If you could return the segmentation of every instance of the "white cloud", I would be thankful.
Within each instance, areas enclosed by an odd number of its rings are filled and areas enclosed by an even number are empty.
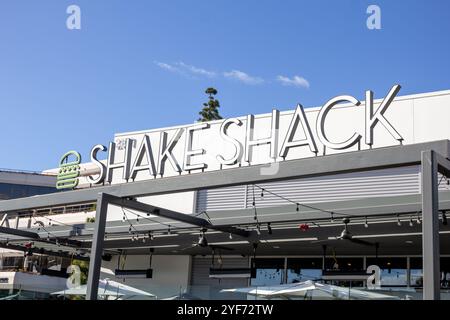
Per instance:
[[[227,78],[235,79],[244,83],[252,85],[259,84],[263,83],[264,81],[262,78],[258,77],[251,76],[248,74],[244,72],[237,70],[233,70],[229,72],[224,72],[224,76]]]
[[[211,71],[201,68],[186,64],[180,61],[181,62],[177,62],[176,65],[184,69],[193,74],[195,74],[208,77],[212,77],[216,76],[216,73],[212,71]]]
[[[181,74],[188,77],[197,75],[199,76],[203,76],[211,78],[217,75],[215,74],[217,73],[205,69],[186,64],[183,62],[179,62],[172,64],[166,63],[164,62],[154,61],[155,64],[162,69],[170,72],[177,73]]]
[[[165,70],[172,72],[180,72],[180,70],[176,67],[172,65],[162,62],[154,61],[155,64],[159,67]]]
[[[293,86],[298,87],[309,88],[310,86],[309,82],[304,78],[296,75],[291,78],[284,76],[280,75],[275,79],[278,81],[283,85],[288,86]]]

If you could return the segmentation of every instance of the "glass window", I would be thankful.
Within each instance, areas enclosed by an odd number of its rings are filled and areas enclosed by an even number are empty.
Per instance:
[[[349,257],[345,258],[339,257],[337,258],[326,258],[325,261],[325,269],[330,270],[351,271],[361,271],[363,270],[364,262],[363,258],[357,258]]]
[[[410,260],[410,286],[422,287],[423,283],[422,257],[411,257]],[[450,257],[440,257],[441,283],[441,288],[446,289],[450,289]]]
[[[417,287],[422,287],[423,283],[422,259],[421,257],[419,258],[413,257],[411,258],[410,259],[410,286]]]
[[[261,286],[278,285],[284,283],[284,258],[258,258],[256,259],[252,259],[252,264],[256,270],[256,277],[251,279],[251,286]]]
[[[292,283],[304,281],[309,280],[319,280],[322,276],[322,268],[323,258],[288,258],[287,261],[287,283]]]
[[[333,257],[331,258],[325,258],[325,273],[329,279],[329,277],[338,277],[341,279],[326,280],[327,283],[339,286],[348,287],[361,287],[365,285],[364,281],[354,279],[354,275],[360,275],[361,273],[365,273],[364,266],[364,258],[346,257]]]
[[[381,270],[381,286],[407,286],[407,258],[395,257],[389,257],[387,258],[367,258],[366,262],[367,266],[373,265],[377,265]]]
[[[39,186],[28,185],[14,184],[4,183],[0,183],[0,200],[12,199],[30,196],[50,193],[59,191],[55,187]]]

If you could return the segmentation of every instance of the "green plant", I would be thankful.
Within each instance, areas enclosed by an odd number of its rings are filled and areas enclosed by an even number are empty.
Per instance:
[[[198,121],[203,122],[222,119],[222,117],[220,116],[218,108],[220,107],[220,103],[219,102],[215,97],[215,95],[219,92],[214,88],[210,87],[205,90],[205,93],[209,95],[209,99],[207,103],[203,103],[203,107],[199,114],[201,116],[198,120]]]

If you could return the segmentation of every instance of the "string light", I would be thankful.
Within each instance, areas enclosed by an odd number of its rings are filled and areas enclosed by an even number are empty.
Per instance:
[[[138,214],[138,213],[133,212],[127,209],[122,207],[122,210],[124,214],[125,219],[131,224],[131,223],[128,219],[128,218],[125,213],[125,210],[132,214],[136,215],[137,219],[137,223],[139,220],[139,218],[141,218],[145,220],[147,220],[151,222],[155,222],[161,224],[165,226],[169,226],[169,225],[163,222],[154,220]],[[159,215],[159,208],[158,210],[157,208],[153,210],[153,212],[155,215]],[[133,228],[136,230],[134,227]]]
[[[411,217],[410,219],[409,226],[412,227],[413,227],[413,221]]]
[[[303,207],[329,214],[333,213],[332,211],[316,207],[301,203],[296,202],[290,199],[271,191],[266,189],[263,190],[268,193],[281,199],[291,203],[297,205],[297,211],[299,211],[299,206],[303,206]],[[344,216],[355,216],[351,214],[333,212],[337,214]],[[263,188],[257,185],[253,185],[254,188],[255,186],[260,189],[264,189]]]
[[[272,233],[271,223],[269,223],[271,222],[267,223],[267,228],[269,236],[270,235],[272,235],[273,231]]]
[[[230,232],[229,234],[229,239],[232,240],[233,238],[232,234]]]
[[[369,227],[367,217],[366,215],[365,220],[364,227],[367,228]]]
[[[418,212],[417,219],[416,220],[417,224],[421,224],[421,222],[420,217]]]
[[[171,235],[171,228],[169,224],[167,234],[170,235]]]
[[[447,225],[448,224],[445,210],[442,215],[442,223],[443,225]]]
[[[397,215],[397,224],[400,228],[401,224],[402,226],[399,215]]]
[[[256,231],[258,235],[261,235],[260,226],[258,222],[256,226]]]

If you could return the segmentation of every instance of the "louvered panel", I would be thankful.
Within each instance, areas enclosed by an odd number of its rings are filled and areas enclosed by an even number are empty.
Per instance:
[[[195,257],[192,260],[190,293],[195,296],[204,299],[237,299],[241,298],[245,299],[245,295],[242,296],[230,293],[221,293],[220,290],[227,288],[233,288],[246,287],[248,284],[248,278],[235,279],[231,278],[218,280],[218,279],[209,278],[209,273],[211,265],[211,258]],[[248,258],[236,258],[222,257],[222,268],[249,268],[249,263]],[[215,267],[218,268],[217,261],[218,256],[215,257]]]
[[[305,203],[347,200],[371,197],[395,196],[420,193],[420,181],[419,166],[406,167],[344,174],[303,179],[296,179],[260,184],[258,186],[295,202]],[[197,212],[203,211],[234,209],[252,207],[253,193],[258,207],[264,207],[288,204],[290,202],[267,192],[261,197],[261,188],[250,186],[242,186],[208,190],[202,190],[197,193]],[[439,176],[441,190],[450,189],[446,179]]]
[[[223,188],[218,189],[202,190],[197,191],[197,203],[196,201],[197,212],[206,211],[216,210],[237,209],[242,209],[245,205],[246,186],[237,186],[233,187]]]
[[[398,168],[345,174],[304,179],[299,179],[257,185],[278,195],[282,196],[295,202],[304,203],[346,200],[371,197],[390,196],[420,193],[419,166],[411,166],[413,167]],[[255,198],[258,207],[266,207],[270,206],[288,204],[289,202],[278,197],[265,192],[262,198],[260,188],[255,188]],[[252,206],[253,198],[253,186],[249,186],[249,192],[247,200],[247,206]]]

